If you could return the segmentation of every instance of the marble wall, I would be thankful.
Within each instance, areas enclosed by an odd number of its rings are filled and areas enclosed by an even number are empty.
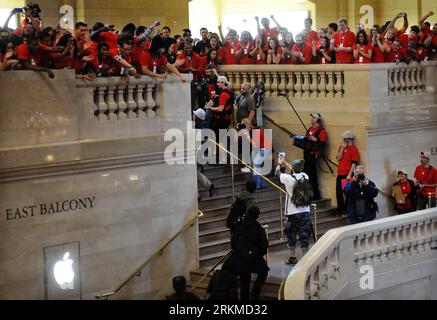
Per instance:
[[[57,71],[55,82],[38,73],[23,71],[0,74],[1,87],[6,89],[0,96],[2,125],[0,135],[0,253],[0,299],[40,299],[61,297],[45,295],[46,283],[53,281],[53,264],[45,269],[43,248],[79,241],[80,253],[81,294],[83,299],[93,299],[96,292],[112,289],[166,242],[197,214],[196,166],[187,164],[169,165],[164,161],[164,151],[169,142],[163,140],[166,128],[179,128],[187,135],[187,122],[190,118],[190,94],[189,85],[170,79],[158,86],[157,93],[160,112],[152,118],[99,120],[95,115],[94,88],[75,80],[70,71]],[[157,258],[113,298],[120,299],[160,299],[172,292],[171,281],[173,276],[181,274],[188,276],[189,271],[197,267],[198,259],[197,223],[195,223]],[[49,121],[36,121],[37,128],[28,125],[29,120],[36,115]],[[190,160],[191,154],[186,151],[185,158]],[[13,100],[14,108],[7,108]],[[56,134],[65,130],[67,134]]]

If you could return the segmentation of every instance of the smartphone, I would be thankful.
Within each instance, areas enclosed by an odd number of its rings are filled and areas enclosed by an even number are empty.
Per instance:
[[[281,158],[285,158],[285,154],[286,156],[285,152],[278,152],[278,156]]]

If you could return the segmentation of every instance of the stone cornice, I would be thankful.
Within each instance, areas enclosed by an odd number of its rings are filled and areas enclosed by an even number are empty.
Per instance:
[[[428,121],[420,121],[409,123],[401,123],[389,125],[380,126],[372,127],[367,128],[367,133],[369,137],[373,137],[390,134],[395,134],[409,132],[417,132],[417,130],[422,130],[437,129],[437,120],[430,120]]]

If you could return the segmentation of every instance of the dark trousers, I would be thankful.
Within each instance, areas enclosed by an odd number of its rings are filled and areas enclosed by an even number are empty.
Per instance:
[[[250,293],[250,289],[251,273],[239,273],[240,281],[240,299],[243,300],[249,300],[249,298],[252,300],[258,300],[261,292],[261,290],[266,280],[267,276],[267,272],[265,273],[258,273],[257,276],[254,286],[253,286],[251,294]]]
[[[314,195],[314,199],[320,199],[320,194],[318,181],[317,168],[317,159],[315,155],[312,155],[306,152],[304,152],[304,167],[303,171],[309,176],[309,181],[312,187]]]
[[[344,192],[342,188],[341,181],[342,180],[347,178],[347,175],[339,175],[337,176],[336,185],[336,196],[338,211],[340,213],[346,212],[347,210],[347,198],[345,202],[345,197]]]
[[[427,208],[429,205],[429,198],[421,194],[418,194],[418,199],[417,197],[418,203],[418,210],[422,210],[427,209]],[[437,207],[436,206],[436,197],[432,197],[431,200],[431,208]]]

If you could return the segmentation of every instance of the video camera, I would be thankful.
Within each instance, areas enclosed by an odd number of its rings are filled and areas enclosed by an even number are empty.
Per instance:
[[[264,104],[263,103],[265,95],[265,86],[263,81],[260,81],[256,84],[255,89],[253,94],[256,102],[256,106],[257,108]]]
[[[23,11],[27,14],[31,15],[33,18],[37,18],[40,19],[40,15],[39,15],[41,12],[40,6],[37,4],[33,4],[32,2],[28,2],[26,6],[26,7],[23,8]]]
[[[318,149],[315,143],[307,138],[306,136],[300,135],[290,134],[289,136],[294,139],[293,143],[293,147],[294,146],[308,152],[315,151]]]

